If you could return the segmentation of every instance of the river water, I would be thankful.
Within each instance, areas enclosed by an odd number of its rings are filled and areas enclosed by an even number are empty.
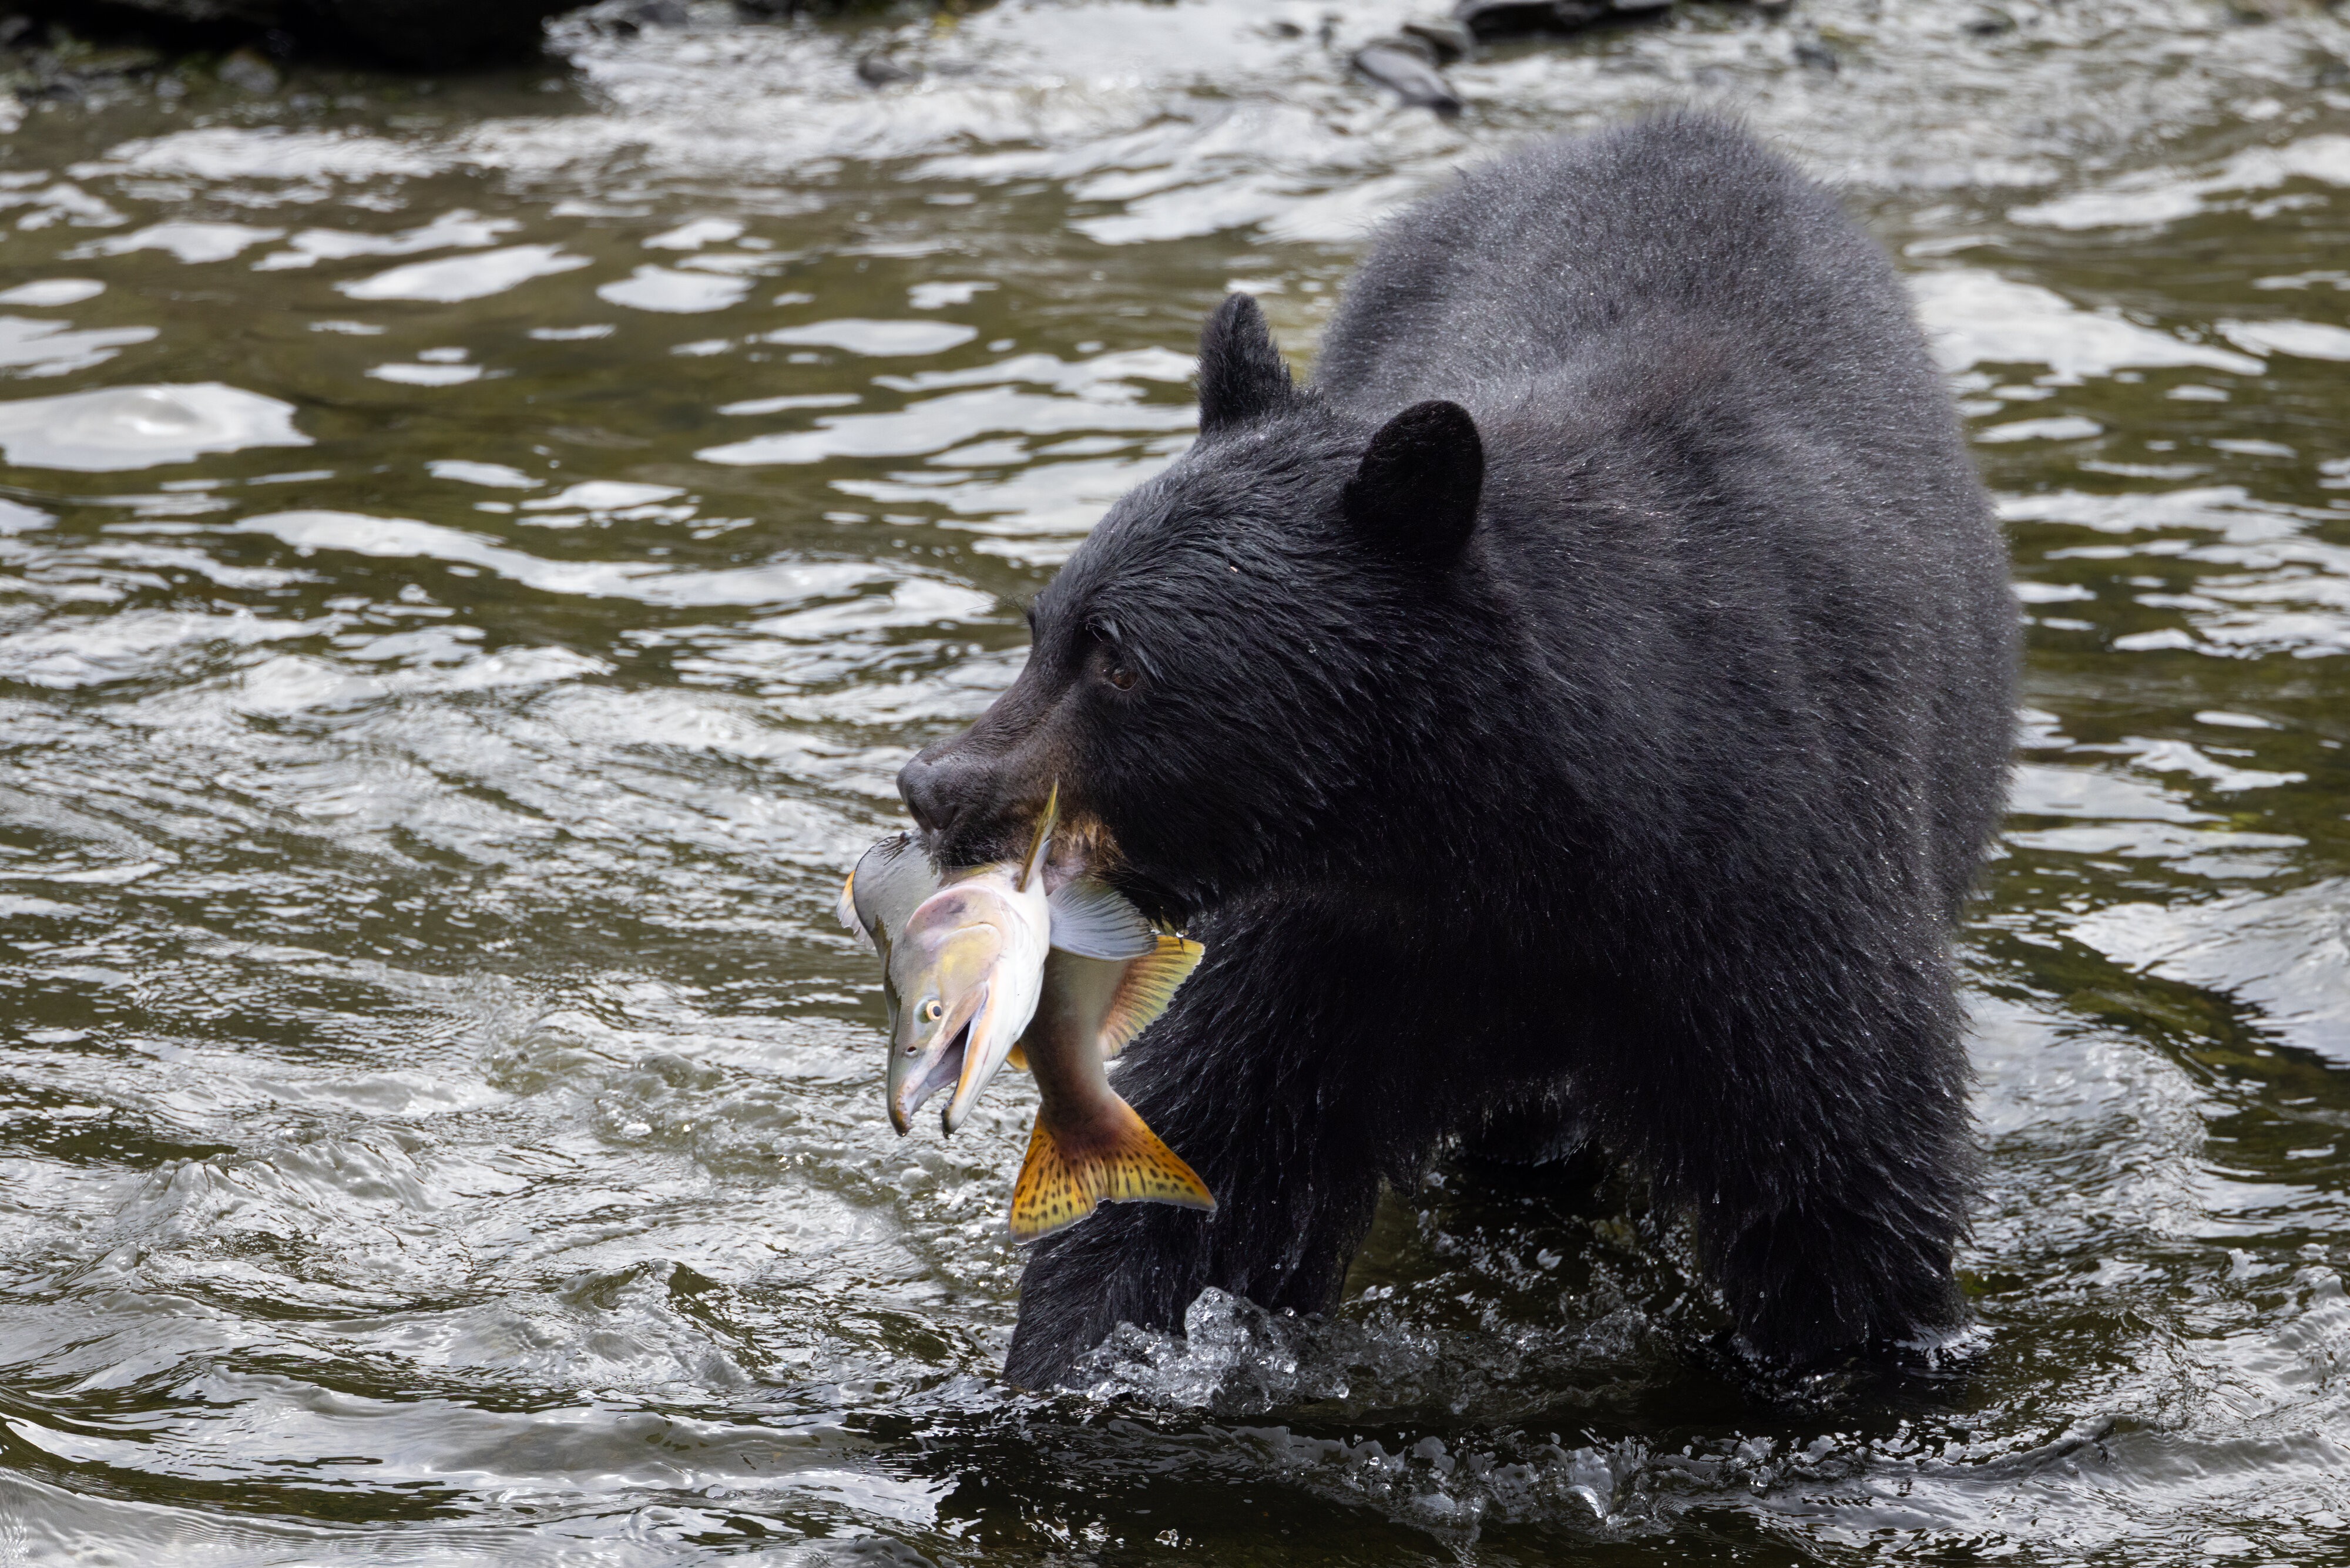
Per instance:
[[[2350,27],[2314,5],[2168,0],[1806,0],[1787,22],[1693,0],[1665,27],[1498,50],[1453,73],[1470,110],[1448,125],[1347,78],[1344,52],[1409,13],[1270,0],[1016,0],[953,25],[857,37],[693,5],[681,26],[567,19],[542,65],[421,83],[306,67],[269,98],[190,75],[9,110],[0,187],[0,1561],[104,1563],[1448,1563],[2350,1561]],[[1965,937],[1988,1181],[1964,1271],[1979,1324],[1935,1374],[1760,1393],[1713,1366],[1684,1248],[1621,1186],[1588,1193],[1453,1161],[1388,1203],[1333,1318],[1302,1323],[1205,1297],[1180,1338],[1128,1333],[1090,1363],[1085,1395],[1024,1395],[993,1380],[1014,1316],[1018,1252],[1000,1222],[1034,1091],[999,1092],[954,1141],[886,1125],[875,967],[827,913],[854,851],[899,819],[894,769],[1010,681],[1024,645],[1018,608],[1114,497],[1190,441],[1189,343],[1229,286],[1254,288],[1303,366],[1370,222],[1457,164],[1531,136],[1682,101],[1731,109],[1834,181],[1901,260],[1966,409],[2012,540],[2030,650],[2015,811]],[[924,78],[875,92],[851,68],[878,36]]]

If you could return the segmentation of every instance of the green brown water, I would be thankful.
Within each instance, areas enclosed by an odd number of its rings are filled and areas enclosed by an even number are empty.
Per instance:
[[[1348,80],[1312,5],[1026,0],[898,44],[932,71],[915,89],[861,88],[846,37],[696,10],[692,25],[621,37],[573,19],[546,66],[421,87],[309,69],[266,100],[207,83],[32,108],[0,150],[0,1561],[225,1564],[335,1562],[1595,1563],[2350,1561],[2350,28],[2313,8],[2255,25],[2194,0],[2007,4],[2005,33],[1938,0],[1810,0],[1791,26],[1693,3],[1669,28],[1499,53],[1455,74],[1471,112],[1449,128]],[[2033,625],[2017,809],[1967,939],[1989,1182],[1965,1270],[1981,1323],[1946,1375],[1770,1406],[1685,1353],[1712,1319],[1634,1200],[1451,1164],[1389,1205],[1333,1320],[1305,1324],[1203,1299],[1184,1339],[1131,1334],[1097,1358],[1092,1395],[1033,1397],[993,1381],[1014,1314],[1018,1253],[1000,1224],[1031,1091],[996,1094],[962,1137],[893,1138],[884,1120],[875,970],[826,908],[854,850],[899,818],[891,776],[910,749],[974,715],[1023,657],[1018,609],[1106,504],[1189,440],[1188,348],[1199,317],[1234,280],[1255,286],[1302,359],[1371,218],[1459,161],[1534,133],[1686,100],[1731,106],[1834,180],[1904,261],[1976,426]],[[1346,13],[1339,50],[1407,14],[1382,0]],[[1815,34],[1842,68],[1794,62]]]

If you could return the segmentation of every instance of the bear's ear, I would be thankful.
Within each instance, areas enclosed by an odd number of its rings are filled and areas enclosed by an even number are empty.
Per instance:
[[[1200,424],[1204,435],[1269,411],[1292,397],[1291,375],[1273,339],[1260,307],[1251,295],[1236,292],[1227,296],[1202,329],[1199,369]]]
[[[1345,517],[1354,528],[1391,555],[1432,565],[1448,564],[1465,545],[1475,521],[1484,469],[1482,443],[1471,415],[1456,402],[1431,400],[1416,404],[1395,416],[1374,435],[1344,493]]]

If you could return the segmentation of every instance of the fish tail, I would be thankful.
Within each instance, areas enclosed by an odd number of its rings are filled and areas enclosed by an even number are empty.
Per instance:
[[[1086,1128],[1082,1140],[1057,1134],[1046,1116],[1040,1114],[1014,1192],[1009,1224],[1017,1241],[1032,1241],[1089,1216],[1100,1201],[1153,1201],[1207,1210],[1216,1209],[1214,1196],[1192,1168],[1150,1129],[1125,1100],[1112,1094],[1097,1126]]]
[[[1018,890],[1024,891],[1040,877],[1057,820],[1057,780],[1052,787],[1047,802],[1038,820],[1017,885]]]

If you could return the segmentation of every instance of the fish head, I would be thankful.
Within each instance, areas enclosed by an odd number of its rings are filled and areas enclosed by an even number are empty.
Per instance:
[[[1002,948],[989,981],[986,1001],[973,1014],[966,1029],[953,1095],[941,1117],[945,1132],[958,1131],[982,1092],[1003,1066],[1036,1013],[1044,987],[1049,940],[1049,908],[1040,884],[1003,898]]]
[[[892,1033],[887,1083],[888,1103],[893,1127],[903,1136],[920,1106],[939,1090],[961,1081],[972,1023],[985,1013],[1005,943],[1001,914],[983,888],[950,888],[932,897],[910,916],[890,947],[886,988],[892,995]]]

